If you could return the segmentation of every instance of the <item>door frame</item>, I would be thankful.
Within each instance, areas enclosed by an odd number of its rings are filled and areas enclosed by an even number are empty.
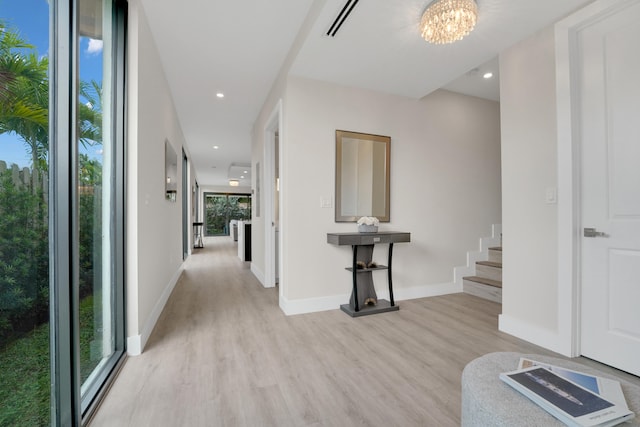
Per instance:
[[[189,221],[190,216],[189,213],[189,174],[189,161],[186,153],[183,147],[182,152],[182,201],[181,199],[182,204],[181,208],[182,212],[182,231],[183,253],[183,261],[187,259],[191,252]]]
[[[558,331],[562,353],[575,358],[581,354],[580,334],[581,330],[581,227],[581,147],[582,143],[579,130],[579,106],[580,96],[578,84],[579,71],[577,67],[578,56],[577,47],[578,32],[609,15],[624,9],[638,0],[598,0],[556,24],[555,28],[556,66],[557,133],[558,139],[558,252]]]
[[[283,135],[282,99],[279,99],[265,124],[264,131],[264,182],[263,186],[264,204],[264,279],[263,286],[267,288],[276,286],[276,272],[275,265],[276,255],[274,249],[275,245],[274,206],[275,155],[275,145],[276,133],[278,133],[279,143],[279,157],[280,171],[282,171]],[[282,247],[283,224],[282,218],[283,214],[282,205],[283,196],[282,177],[280,177],[280,187],[279,210],[280,214],[278,251],[279,271],[279,300],[283,298],[284,293],[283,266],[282,259],[283,245]]]

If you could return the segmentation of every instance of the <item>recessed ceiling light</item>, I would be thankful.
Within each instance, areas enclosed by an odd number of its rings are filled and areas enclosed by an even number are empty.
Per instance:
[[[240,178],[243,179],[246,177],[243,175],[241,175]]]
[[[249,172],[246,170],[244,171],[242,172],[246,174]]]
[[[223,94],[225,93],[219,92],[215,94],[217,95],[216,96],[219,98],[224,98],[225,95]]]
[[[213,147],[214,151],[215,150],[219,149],[219,146],[215,145]]]
[[[230,180],[229,181],[229,185],[232,186],[236,187],[239,186],[239,181],[237,180],[232,180],[234,179]]]
[[[488,72],[483,75],[483,78],[488,79],[492,77],[493,77],[493,73],[492,72]]]

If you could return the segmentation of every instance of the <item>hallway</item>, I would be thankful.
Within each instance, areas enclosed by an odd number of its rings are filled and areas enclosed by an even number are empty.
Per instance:
[[[250,272],[249,265],[237,259],[235,243],[228,236],[205,239],[205,248],[195,251],[185,264],[185,270],[168,302],[142,355],[129,358],[91,423],[91,427],[114,426],[342,426],[357,425],[380,426],[457,426],[460,421],[460,375],[466,363],[483,354],[494,351],[515,351],[546,354],[552,353],[497,331],[497,318],[501,308],[499,304],[464,294],[458,294],[399,302],[400,311],[354,319],[337,310],[287,317],[279,310],[277,288],[265,289]]]

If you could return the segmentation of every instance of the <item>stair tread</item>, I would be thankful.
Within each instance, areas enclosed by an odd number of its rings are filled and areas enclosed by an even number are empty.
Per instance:
[[[488,248],[489,250],[500,251],[500,252],[502,251],[502,247],[500,246],[498,247],[492,247]]]
[[[493,267],[498,268],[502,268],[502,263],[498,262],[488,261],[477,261],[476,264],[480,265]]]
[[[502,288],[502,282],[482,277],[476,276],[466,276],[468,277],[463,277],[463,280],[466,280],[483,284],[495,287]]]

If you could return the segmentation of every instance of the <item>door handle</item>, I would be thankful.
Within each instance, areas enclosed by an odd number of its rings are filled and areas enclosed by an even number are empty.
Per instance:
[[[606,233],[597,231],[596,230],[595,228],[584,228],[584,237],[588,237],[592,238],[597,237],[608,237]]]

